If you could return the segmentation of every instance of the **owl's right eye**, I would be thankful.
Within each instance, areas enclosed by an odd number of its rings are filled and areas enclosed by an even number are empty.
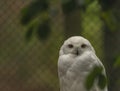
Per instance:
[[[71,44],[68,44],[69,49],[70,48],[71,48],[75,47]]]

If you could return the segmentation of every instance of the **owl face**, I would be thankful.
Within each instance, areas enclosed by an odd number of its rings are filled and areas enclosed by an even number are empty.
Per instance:
[[[75,36],[73,37],[72,37],[66,40],[61,48],[60,55],[63,54],[71,54],[76,56],[80,55],[85,52],[89,51],[93,51],[94,53],[94,50],[89,41],[86,39],[80,36]]]

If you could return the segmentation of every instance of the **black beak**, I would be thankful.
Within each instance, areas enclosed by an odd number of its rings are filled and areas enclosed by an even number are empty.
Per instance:
[[[77,49],[75,54],[78,55],[79,55],[79,51]]]

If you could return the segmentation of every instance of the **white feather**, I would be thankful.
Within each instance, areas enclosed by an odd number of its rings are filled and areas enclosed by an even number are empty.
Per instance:
[[[87,76],[91,71],[95,65],[100,65],[104,67],[100,60],[99,59],[95,54],[94,48],[92,46],[88,40],[80,36],[75,36],[73,37],[72,37],[66,40],[62,46],[60,50],[60,52],[58,62],[58,71],[60,83],[60,91],[87,91],[85,87],[85,81]],[[101,90],[97,85],[97,83],[95,83],[95,84],[91,90],[92,91],[107,91],[107,89]],[[69,45],[71,45],[73,46],[69,48]],[[82,49],[82,45],[84,45],[83,47]],[[105,70],[103,73],[105,74]]]

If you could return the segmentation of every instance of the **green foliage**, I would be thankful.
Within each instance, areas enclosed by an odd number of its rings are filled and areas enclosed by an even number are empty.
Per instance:
[[[27,41],[30,41],[33,35],[34,34],[38,35],[36,36],[39,40],[43,39],[41,40],[46,40],[48,37],[50,33],[50,22],[49,24],[50,20],[48,19],[43,20],[45,19],[42,20],[44,21],[39,21],[39,18],[37,18],[28,26],[27,31],[25,37]]]
[[[92,71],[91,74],[89,74],[86,80],[86,81],[85,85],[88,90],[90,90],[92,87],[95,80],[95,73],[94,75]]]
[[[101,12],[101,19],[103,19],[105,23],[111,31],[116,30],[119,25],[119,22],[118,24],[117,20],[113,14],[110,9],[111,9],[114,4],[117,0],[114,1],[114,2],[111,0],[61,0],[62,8],[62,9],[64,13],[64,14],[68,14],[77,9],[87,10],[85,9],[92,3],[97,2],[95,1],[99,2],[100,5],[102,9]],[[24,8],[22,10],[21,24],[27,26],[38,17],[41,16],[42,13],[47,12],[48,12],[49,6],[49,2],[51,1],[45,0],[35,0],[33,1],[28,5]],[[42,39],[46,39],[48,36],[50,32],[50,27],[44,27],[46,26],[50,26],[46,23],[46,24],[42,24],[43,26],[39,25],[41,24],[40,22],[38,26],[37,24],[33,26],[34,25],[29,26],[28,31],[26,35],[26,39],[29,40],[31,39],[31,36],[33,32],[34,28],[40,26],[37,32],[38,33],[37,36],[39,39],[41,38]],[[52,12],[53,15],[55,15],[54,13],[58,12],[56,11]],[[38,19],[40,19],[40,21],[41,21],[43,17],[42,17]],[[43,20],[42,22],[45,22],[43,23],[47,22]],[[40,37],[38,37],[39,34]],[[43,32],[44,29],[44,34]],[[47,17],[49,17],[48,15]],[[43,30],[40,30],[41,29]]]
[[[115,68],[120,67],[120,54],[116,59],[114,66]]]
[[[29,4],[29,5],[24,8],[23,8],[22,12],[21,23],[23,26],[24,24],[27,30],[25,37],[28,42],[32,37],[33,33],[35,32],[38,34],[36,34],[39,40],[40,38],[44,40],[45,39],[47,38],[50,32],[50,27],[48,26],[50,26],[48,22],[50,22],[48,11],[48,1],[46,0],[36,0],[32,2]]]
[[[32,38],[34,26],[30,26],[27,31],[25,37],[28,42],[31,38]]]
[[[49,22],[51,21],[47,20],[45,21],[41,23],[43,24],[39,24],[36,31],[37,36],[40,41],[42,39],[43,40],[47,39],[50,33],[50,23]]]
[[[34,1],[30,3],[32,4],[30,4],[24,8],[23,9],[22,11],[21,24],[25,25],[29,23],[30,23],[30,21],[36,17],[39,13],[43,13],[42,12],[47,10],[48,8],[48,2],[45,0],[34,0]]]
[[[48,22],[50,22],[50,19],[48,19],[50,15],[49,14],[48,10],[49,8],[48,9],[49,5],[49,1],[47,0],[35,0],[33,1],[28,5],[24,8],[22,10],[21,24],[25,26],[26,28],[27,26],[26,30],[27,28],[26,36],[25,36],[27,41],[29,41],[31,39],[34,32],[35,30],[36,32],[37,38],[40,39],[47,39],[50,32],[50,26]],[[80,9],[79,6],[85,6],[83,5],[88,4],[94,1],[95,0],[83,0],[83,2],[78,2],[81,0],[62,0],[62,7],[64,13],[66,13],[64,14],[69,13],[76,9]],[[43,13],[47,12],[47,16]]]
[[[90,75],[89,73],[86,79],[85,85],[88,91],[89,90],[90,90],[94,84],[95,81],[98,80],[98,86],[102,89],[104,89],[107,83],[106,77],[102,74],[103,68],[99,66],[95,66],[94,68],[90,73]]]
[[[104,89],[107,84],[107,80],[105,76],[106,75],[100,74],[99,73],[98,80],[98,86],[102,89]]]

